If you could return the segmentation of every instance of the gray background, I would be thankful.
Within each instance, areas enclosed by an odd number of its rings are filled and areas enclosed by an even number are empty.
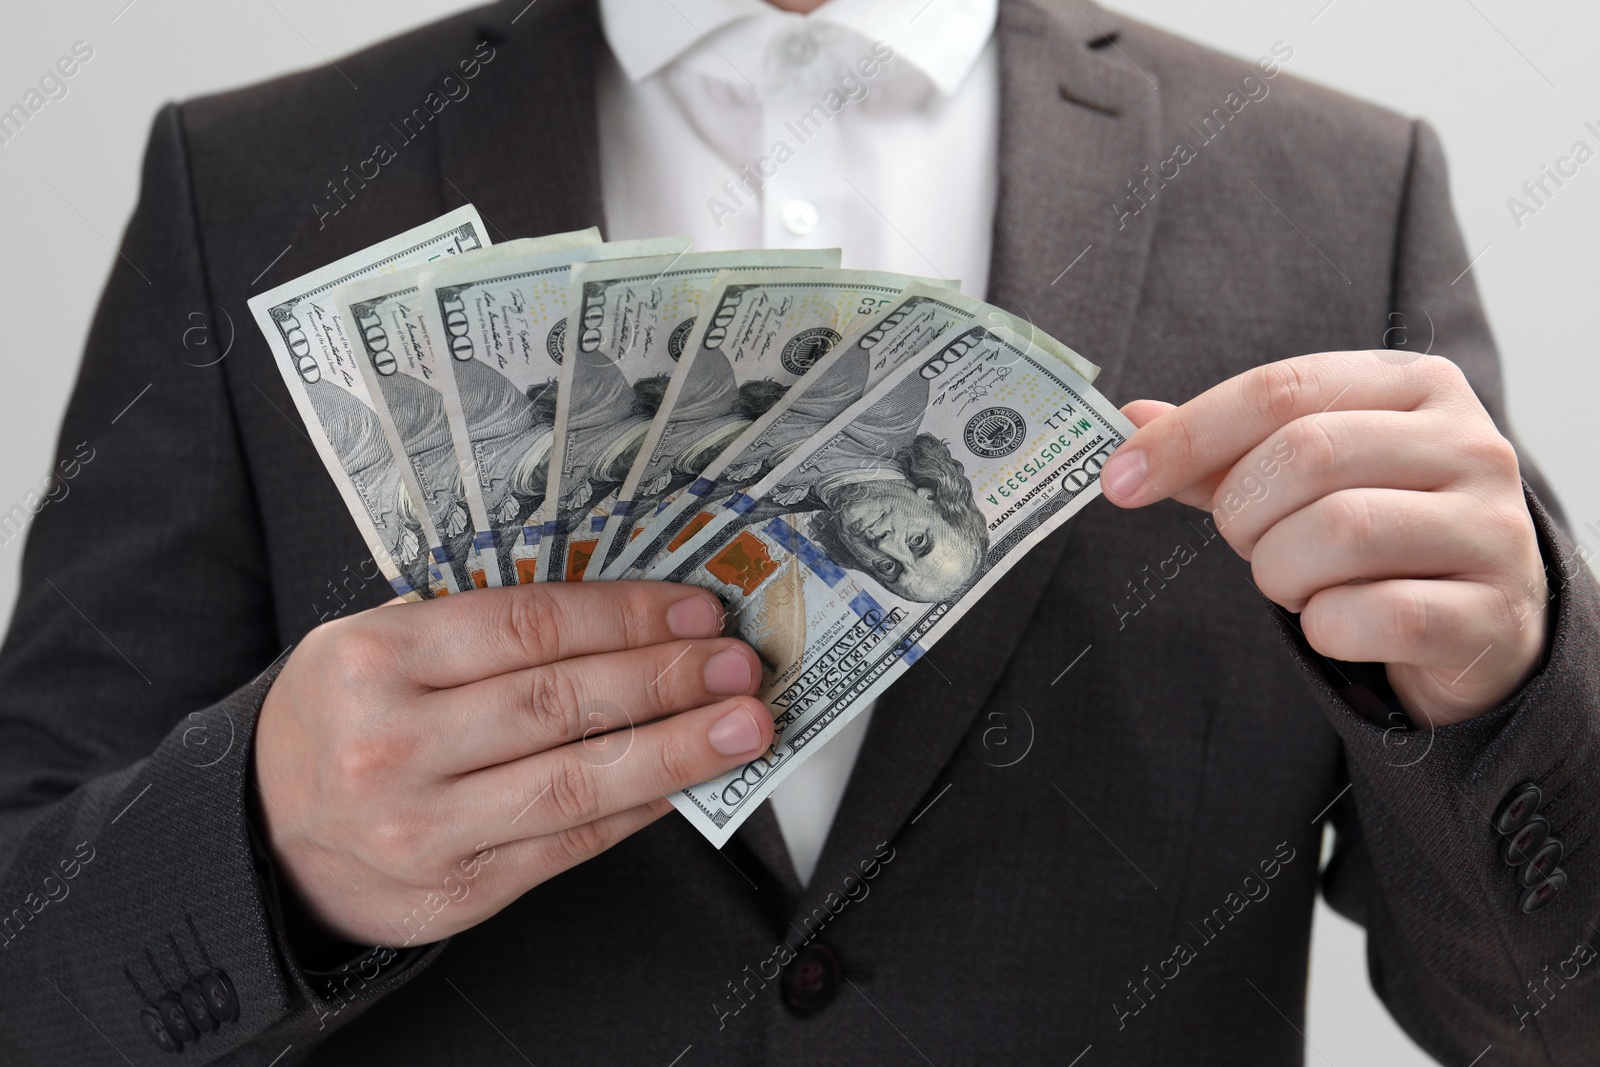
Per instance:
[[[1502,345],[1513,421],[1561,496],[1574,529],[1600,552],[1600,481],[1592,473],[1591,403],[1600,385],[1600,365],[1593,359],[1600,227],[1600,159],[1593,160],[1518,228],[1506,201],[1581,138],[1600,150],[1600,138],[1584,129],[1586,120],[1600,128],[1600,71],[1588,53],[1600,35],[1600,8],[1527,0],[1308,0],[1124,0],[1119,9],[1248,59],[1266,53],[1277,39],[1294,46],[1288,71],[1430,120],[1441,130],[1453,169],[1455,199],[1471,254],[1483,253],[1473,270]],[[75,41],[88,41],[96,53],[14,140],[0,147],[0,204],[4,204],[3,299],[7,417],[0,421],[0,513],[23,500],[51,464],[54,436],[94,305],[137,192],[138,163],[151,118],[160,104],[314,65],[471,3],[421,0],[95,0],[83,3],[25,5],[11,12],[0,45],[0,108],[16,102]],[[1319,905],[1313,955],[1307,1062],[1347,1067],[1430,1063],[1391,1022],[1366,985],[1362,932]],[[174,324],[171,344],[192,363],[213,359],[225,337],[210,338],[200,321]],[[16,588],[21,539],[0,546],[0,622],[8,617]],[[1424,344],[1426,328],[1410,323],[1413,344]],[[1314,238],[1320,219],[1295,220]],[[251,329],[240,307],[234,324]],[[111,435],[94,447],[116,447]]]

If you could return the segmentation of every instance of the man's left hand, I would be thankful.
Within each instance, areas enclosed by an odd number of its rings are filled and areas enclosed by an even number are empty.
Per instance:
[[[1132,509],[1170,498],[1211,511],[1218,531],[1251,566],[1255,584],[1268,599],[1297,613],[1308,644],[1328,658],[1386,664],[1389,683],[1417,725],[1441,726],[1483,715],[1516,692],[1536,670],[1546,642],[1548,592],[1535,529],[1524,498],[1515,448],[1498,430],[1456,364],[1437,356],[1405,357],[1393,352],[1336,352],[1299,357],[1253,368],[1177,407],[1157,400],[1135,400],[1122,411],[1140,430],[1105,463],[1101,485],[1111,503]]]

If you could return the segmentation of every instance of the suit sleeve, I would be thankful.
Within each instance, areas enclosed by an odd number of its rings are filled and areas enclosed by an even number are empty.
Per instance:
[[[199,1017],[182,1050],[191,1063],[268,1062],[291,1044],[302,1051],[416,969],[421,952],[363,961],[336,982],[313,984],[291,961],[269,871],[251,845],[249,767],[254,719],[283,655],[275,624],[261,523],[220,361],[233,326],[210,306],[202,244],[195,225],[179,108],[169,106],[158,117],[146,155],[140,198],[96,314],[65,419],[50,491],[4,517],[6,541],[27,527],[20,596],[0,661],[0,1062],[123,1064],[169,1061],[152,1036],[151,1015],[181,1034],[186,1013]]]
[[[1343,742],[1350,789],[1332,815],[1341,841],[1324,883],[1331,904],[1367,925],[1369,968],[1375,988],[1402,1026],[1440,1061],[1469,1063],[1493,1045],[1493,1062],[1504,1064],[1593,1064],[1600,1039],[1600,859],[1592,841],[1600,798],[1600,588],[1567,532],[1545,479],[1523,455],[1524,489],[1548,576],[1551,638],[1535,677],[1504,704],[1480,718],[1430,731],[1407,721],[1384,678],[1382,665],[1331,662],[1311,650],[1295,627],[1278,624]],[[1433,332],[1432,352],[1458,362],[1501,431],[1509,435],[1496,350],[1467,268],[1469,259],[1451,211],[1442,150],[1431,128],[1417,124],[1397,243],[1393,306],[1413,351]],[[1543,860],[1558,863],[1560,874],[1546,875],[1505,860],[1506,828],[1526,828],[1525,844],[1557,840]]]

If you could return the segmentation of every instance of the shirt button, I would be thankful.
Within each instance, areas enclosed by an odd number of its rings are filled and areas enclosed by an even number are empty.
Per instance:
[[[779,44],[778,51],[783,60],[792,66],[799,67],[810,63],[816,56],[818,49],[815,39],[808,32],[798,31],[783,38]]]
[[[798,199],[785,201],[780,212],[780,218],[786,230],[797,236],[806,236],[813,232],[820,221],[820,214],[816,206],[809,201]]]

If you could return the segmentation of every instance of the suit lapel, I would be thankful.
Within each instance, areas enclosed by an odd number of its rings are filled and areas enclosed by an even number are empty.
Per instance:
[[[1133,218],[1124,218],[1119,208],[1139,205],[1130,188],[1160,158],[1159,93],[1153,72],[1136,65],[1116,44],[1116,19],[1086,0],[1018,0],[1001,4],[1002,93],[999,196],[991,271],[990,301],[1032,321],[1105,369],[1102,387],[1116,380],[1134,321],[1155,221],[1155,203]]]
[[[1101,387],[1116,379],[1130,334],[1154,225],[1149,208],[1124,228],[1114,208],[1146,164],[1158,159],[1157,89],[1115,46],[1091,48],[1088,44],[1115,32],[1115,19],[1085,0],[1040,4],[1018,0],[1002,3],[997,33],[1001,54],[1000,180],[988,300],[1035,323],[1105,369]],[[798,910],[806,912],[831,892],[842,892],[842,880],[939,794],[938,777],[1002,673],[1036,610],[1075,527],[1070,524],[1038,547],[970,610],[956,626],[881,699],[817,868]]]
[[[594,80],[606,46],[599,26],[597,5],[586,0],[544,0],[532,5],[514,0],[485,9],[480,33],[495,49],[495,56],[482,70],[472,95],[440,115],[440,195],[447,209],[474,202],[495,242],[603,225]]]

